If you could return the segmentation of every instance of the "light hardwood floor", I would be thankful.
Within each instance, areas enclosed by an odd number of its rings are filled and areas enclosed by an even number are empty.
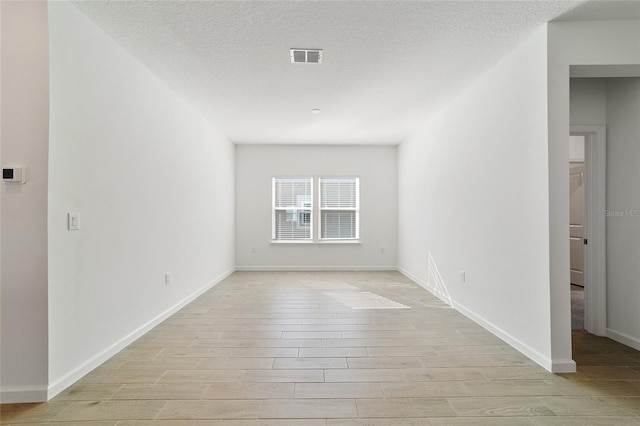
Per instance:
[[[397,272],[237,272],[46,404],[3,405],[1,424],[127,425],[335,426],[448,425],[640,425],[640,353],[609,340],[574,331],[574,356],[579,365],[577,374],[552,375]]]

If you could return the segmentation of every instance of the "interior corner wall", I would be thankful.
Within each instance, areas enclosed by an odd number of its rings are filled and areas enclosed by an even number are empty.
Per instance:
[[[50,2],[49,8],[50,68],[49,273],[49,397],[53,396],[121,349],[164,318],[234,270],[234,146],[200,115],[72,5],[66,2]],[[67,212],[80,214],[80,230],[67,230]],[[170,284],[165,285],[165,273],[171,273]]]
[[[399,269],[546,368],[551,369],[550,347],[547,134],[547,45],[546,26],[535,31],[529,38],[491,69],[399,147]],[[463,270],[465,274],[465,282],[460,278]]]
[[[396,245],[397,241],[397,146],[376,146],[236,145],[236,268],[241,269],[276,270],[309,269],[397,269]],[[360,243],[272,243],[271,237],[272,203],[272,178],[277,176],[307,176],[311,177],[356,176],[360,178]]]
[[[553,22],[548,24],[548,75],[549,171],[550,270],[551,284],[551,331],[552,357],[562,362],[571,358],[570,293],[567,284],[569,280],[569,179],[567,169],[569,154],[567,139],[570,132],[570,65],[621,65],[640,64],[640,21],[615,21]]]
[[[1,57],[0,61],[1,119],[0,135],[1,143],[0,156],[3,166],[25,166],[27,179],[25,184],[2,184],[0,201],[1,213],[0,230],[1,234],[0,319],[0,402],[33,402],[46,400],[48,378],[47,323],[47,202],[48,125],[48,70],[47,3],[43,1],[1,1],[0,5]]]

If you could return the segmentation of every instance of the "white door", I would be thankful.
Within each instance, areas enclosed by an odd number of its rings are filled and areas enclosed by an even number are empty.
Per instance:
[[[571,283],[584,287],[584,164],[574,163],[570,165],[570,267]]]

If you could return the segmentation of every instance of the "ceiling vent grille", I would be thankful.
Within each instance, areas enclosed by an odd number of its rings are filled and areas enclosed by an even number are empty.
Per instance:
[[[290,49],[291,63],[305,63],[320,64],[322,61],[322,49],[294,49]]]

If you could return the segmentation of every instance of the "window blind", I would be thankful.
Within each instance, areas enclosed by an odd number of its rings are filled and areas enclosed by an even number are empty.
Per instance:
[[[312,237],[312,216],[313,206],[312,202],[313,184],[313,179],[309,177],[293,178],[288,178],[275,177],[273,180],[273,206],[272,239],[289,241],[294,240],[310,240]]]
[[[350,240],[359,238],[359,178],[319,178],[320,194],[320,239],[326,239]]]

